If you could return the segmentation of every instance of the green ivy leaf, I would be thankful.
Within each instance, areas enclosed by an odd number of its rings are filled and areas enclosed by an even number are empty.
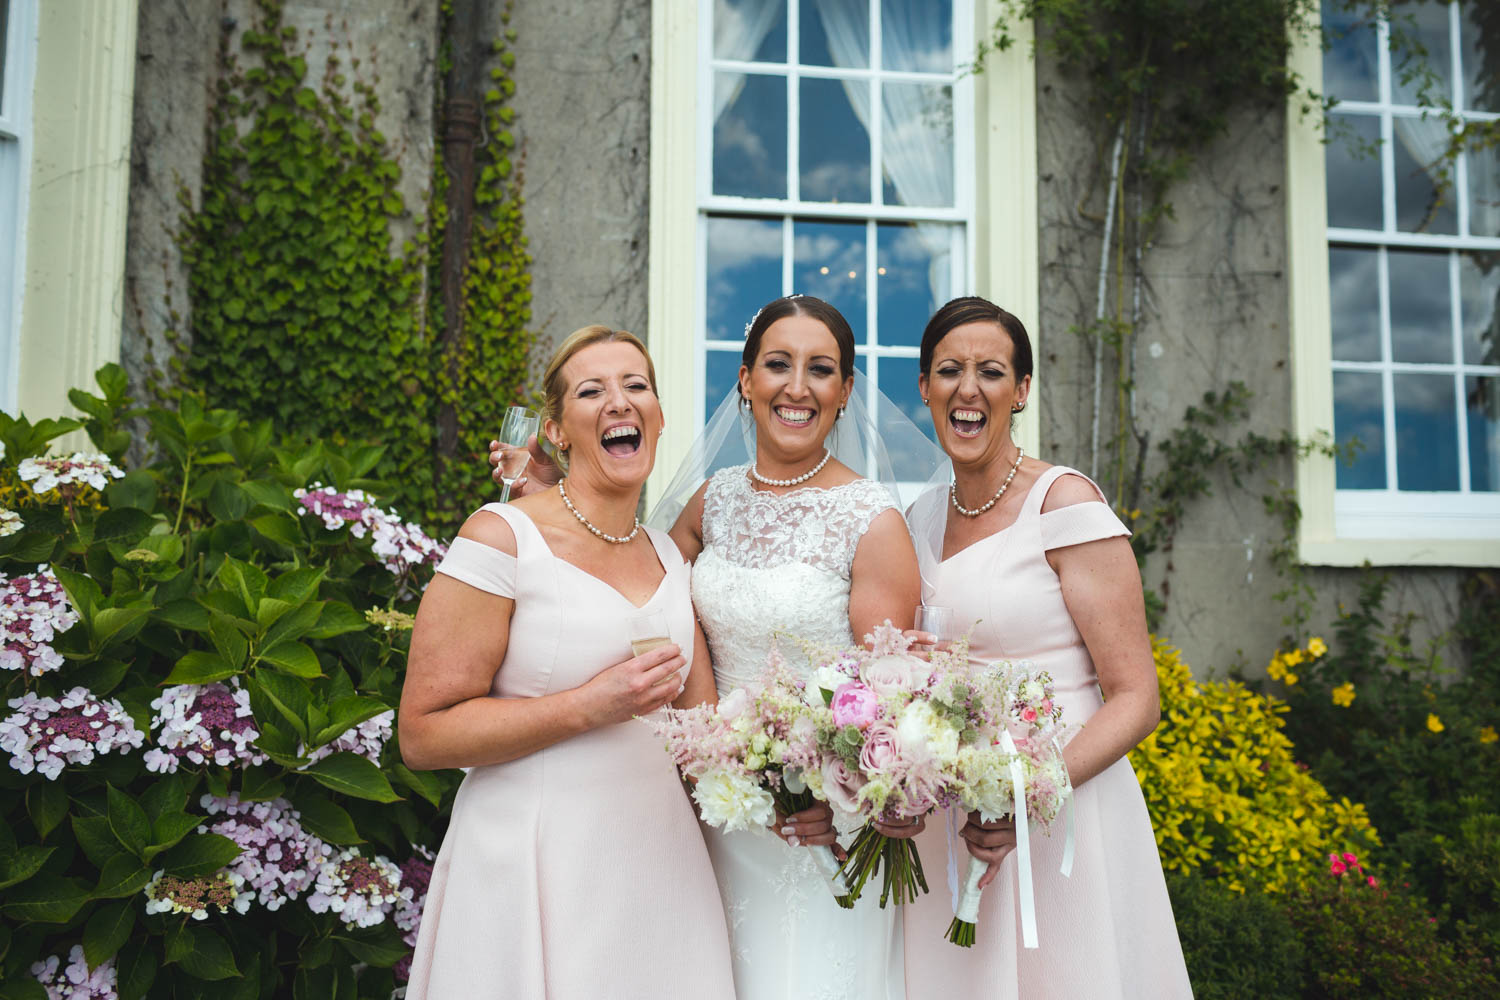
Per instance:
[[[308,633],[308,638],[319,639],[326,639],[351,632],[361,631],[369,627],[362,613],[347,604],[336,601],[329,601],[324,607],[318,621],[317,626]]]
[[[0,902],[0,909],[14,919],[46,923],[65,923],[72,919],[79,909],[89,899],[89,893],[76,880],[50,874],[40,874],[8,890]]]
[[[167,685],[186,684],[205,684],[221,680],[236,674],[239,670],[215,653],[197,650],[186,654],[178,660],[173,669],[163,683]]]
[[[36,874],[56,848],[27,845],[0,859],[0,889],[4,889],[22,882]]]
[[[161,860],[157,862],[166,873],[184,878],[190,878],[210,874],[231,863],[240,855],[242,849],[231,840],[218,834],[206,833],[190,835],[161,856]]]
[[[68,797],[65,789],[59,781],[42,781],[31,784],[26,791],[26,805],[34,827],[39,837],[43,839],[61,822],[68,812]]]
[[[152,872],[135,857],[130,854],[122,852],[111,858],[102,868],[99,881],[90,896],[101,899],[127,897],[142,891],[152,878]]]
[[[116,964],[118,1000],[142,1000],[155,978],[157,967],[157,958],[154,951],[143,942],[137,942],[136,946],[122,951]]]
[[[379,767],[363,757],[350,752],[340,752],[309,765],[303,772],[327,787],[339,793],[384,803],[394,802],[400,799]]]
[[[306,678],[314,678],[322,676],[322,670],[317,657],[311,648],[300,642],[290,641],[280,643],[260,653],[260,659],[282,671],[297,677]]]
[[[185,923],[176,925],[169,929],[165,937],[165,958],[168,963],[174,963],[190,975],[202,980],[215,981],[240,976],[229,945],[218,934],[206,927]]]
[[[150,823],[142,807],[130,796],[111,785],[107,785],[107,814],[110,830],[124,847],[139,857],[146,847],[150,833]]]
[[[85,958],[92,969],[96,967],[117,954],[128,938],[135,923],[135,903],[132,899],[101,905],[90,917],[84,928],[82,943]]]

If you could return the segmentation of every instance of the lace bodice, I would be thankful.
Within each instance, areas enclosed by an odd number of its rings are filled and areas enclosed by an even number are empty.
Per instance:
[[[863,479],[828,489],[805,488],[782,495],[753,489],[743,465],[716,472],[705,491],[702,525],[704,547],[693,570],[693,601],[710,646],[717,684],[721,693],[754,680],[762,672],[776,632],[829,648],[853,644],[848,617],[851,568],[859,542],[875,517],[896,504],[880,483]],[[788,659],[797,665],[802,659],[794,655]]]

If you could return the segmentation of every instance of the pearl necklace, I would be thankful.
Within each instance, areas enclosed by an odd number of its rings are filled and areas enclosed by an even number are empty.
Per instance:
[[[638,517],[635,518],[634,526],[628,535],[618,537],[610,535],[600,530],[575,508],[566,492],[564,484],[565,478],[557,483],[561,498],[566,507],[578,521],[594,535],[611,544],[622,544],[632,541],[640,531],[641,523]]]
[[[798,485],[809,480],[818,474],[825,466],[831,458],[831,451],[825,448],[825,455],[814,467],[807,472],[795,478],[780,480],[766,477],[759,473],[755,463],[751,464],[749,471],[751,477],[760,483],[769,486],[786,487]]]
[[[995,505],[1001,498],[1009,487],[1024,456],[1024,450],[1018,447],[1018,454],[1006,478],[992,498],[986,503],[976,509],[971,510],[964,507],[958,501],[956,489],[956,480],[950,485],[950,495],[953,507],[963,516],[973,518],[984,513]]]

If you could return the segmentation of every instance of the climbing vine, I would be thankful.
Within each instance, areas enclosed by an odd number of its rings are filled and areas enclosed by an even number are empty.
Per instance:
[[[1331,441],[1299,442],[1288,433],[1272,439],[1249,431],[1233,441],[1231,431],[1249,411],[1249,390],[1233,382],[1187,409],[1180,424],[1164,432],[1146,427],[1136,419],[1136,346],[1143,324],[1145,261],[1164,222],[1173,217],[1172,192],[1211,145],[1227,135],[1237,115],[1299,103],[1304,114],[1322,113],[1326,123],[1335,101],[1309,88],[1288,62],[1292,41],[1316,33],[1320,0],[1247,0],[1209,5],[1193,0],[1006,0],[992,39],[979,54],[1015,43],[1007,28],[1023,18],[1036,22],[1038,49],[1052,57],[1064,75],[1079,82],[1092,134],[1097,136],[1094,191],[1086,192],[1077,211],[1100,230],[1094,310],[1070,328],[1089,345],[1093,363],[1091,424],[1087,447],[1089,470],[1134,522],[1137,559],[1160,553],[1170,574],[1172,541],[1191,500],[1212,493],[1212,475],[1226,474],[1237,488],[1272,462],[1316,451],[1335,453]],[[1387,0],[1336,0],[1358,23],[1380,18],[1387,22],[1395,70],[1449,126],[1445,160],[1450,166],[1462,151],[1500,143],[1500,122],[1468,122],[1451,107],[1410,17]],[[1291,543],[1300,515],[1291,489],[1267,480],[1265,508],[1287,533],[1272,549],[1272,564],[1288,583],[1277,596],[1289,603],[1288,624],[1304,621],[1312,600]],[[1164,610],[1171,582],[1164,576],[1156,593],[1147,594],[1156,617]],[[1452,181],[1452,170],[1438,170],[1439,191]],[[1148,458],[1155,454],[1164,464],[1148,476]],[[1500,65],[1500,52],[1486,53],[1486,66]],[[1088,209],[1102,193],[1103,215]],[[1486,71],[1491,86],[1500,86],[1500,73]]]
[[[525,394],[530,320],[530,263],[522,227],[520,175],[513,163],[510,36],[495,43],[491,85],[484,103],[486,135],[476,157],[481,171],[464,288],[463,335],[452,349],[443,349],[432,248],[442,244],[444,170],[435,162],[433,191],[424,217],[414,218],[399,188],[401,171],[389,142],[374,126],[379,101],[354,52],[330,54],[321,81],[309,81],[305,46],[282,18],[282,0],[257,0],[254,24],[240,35],[237,53],[225,36],[200,208],[186,211],[180,233],[192,307],[190,336],[178,336],[174,367],[181,390],[204,392],[211,405],[233,409],[250,419],[266,417],[306,438],[373,442],[384,449],[375,473],[390,483],[400,509],[440,530],[450,530],[489,492],[481,455],[505,408]],[[435,455],[435,412],[446,402],[462,414],[459,451],[473,462],[438,462]],[[402,225],[416,234],[398,242],[392,234]]]

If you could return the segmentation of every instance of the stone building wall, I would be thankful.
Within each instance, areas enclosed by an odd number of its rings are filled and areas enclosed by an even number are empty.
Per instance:
[[[1135,344],[1136,422],[1152,435],[1146,477],[1160,469],[1159,444],[1203,395],[1240,380],[1254,392],[1249,419],[1229,436],[1252,430],[1271,438],[1292,430],[1285,184],[1285,119],[1279,109],[1240,116],[1228,137],[1218,143],[1168,195],[1175,211],[1145,254],[1141,323]],[[1073,330],[1095,316],[1100,248],[1108,182],[1106,161],[1113,136],[1099,136],[1084,112],[1084,94],[1042,49],[1038,67],[1041,284],[1038,359],[1042,458],[1089,472],[1092,464],[1093,346]],[[1191,503],[1171,550],[1149,558],[1143,581],[1167,599],[1161,634],[1180,648],[1199,673],[1241,666],[1259,673],[1288,629],[1283,620],[1289,609],[1272,596],[1286,584],[1273,567],[1269,554],[1285,530],[1261,501],[1278,484],[1292,484],[1293,467],[1281,460],[1237,488],[1223,470],[1208,470],[1214,494]],[[1461,570],[1394,569],[1388,612],[1416,614],[1418,641],[1444,632],[1456,618]],[[1308,625],[1315,632],[1326,631],[1341,603],[1353,606],[1362,570],[1311,568],[1308,579],[1319,600]],[[1115,372],[1108,362],[1102,380],[1101,451],[1113,432]],[[1113,503],[1119,490],[1105,475],[1115,465],[1099,455],[1100,484]],[[1116,290],[1111,283],[1107,309],[1113,314]],[[1123,289],[1128,312],[1135,289]]]

